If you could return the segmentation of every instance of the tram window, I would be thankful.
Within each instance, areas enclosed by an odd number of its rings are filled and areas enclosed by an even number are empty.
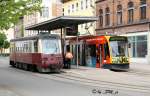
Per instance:
[[[11,53],[14,52],[13,47],[11,49]]]
[[[16,47],[16,52],[18,52],[18,47]]]
[[[68,44],[66,47],[66,51],[70,52],[68,51],[70,51],[70,46]]]
[[[10,54],[12,52],[12,48],[10,48]]]
[[[105,60],[107,56],[110,56],[108,43],[107,43],[105,44],[104,45],[104,58]]]
[[[90,53],[90,55],[95,57],[96,55],[96,45],[91,45],[90,48],[91,48]]]
[[[38,41],[34,41],[34,52],[38,52]]]
[[[42,49],[43,53],[48,54],[56,54],[60,53],[59,44],[58,42],[60,41],[56,39],[43,39],[42,42]]]
[[[18,47],[18,53],[20,50],[19,45]]]

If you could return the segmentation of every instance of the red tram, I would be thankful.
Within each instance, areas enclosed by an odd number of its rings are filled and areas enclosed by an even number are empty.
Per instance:
[[[28,37],[19,38],[11,40],[10,45],[10,65],[11,65],[15,67],[27,70],[33,71],[37,69],[40,72],[59,72],[62,67],[63,69],[63,63],[62,52],[61,41],[60,36],[56,35],[43,34],[39,34],[39,35]]]

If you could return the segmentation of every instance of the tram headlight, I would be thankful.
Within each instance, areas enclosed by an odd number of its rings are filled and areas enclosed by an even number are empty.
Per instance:
[[[104,63],[108,62],[106,61],[108,60],[104,60]]]

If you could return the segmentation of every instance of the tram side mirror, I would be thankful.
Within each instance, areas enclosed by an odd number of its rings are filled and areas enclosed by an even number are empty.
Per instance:
[[[131,48],[131,43],[128,43],[128,48]]]

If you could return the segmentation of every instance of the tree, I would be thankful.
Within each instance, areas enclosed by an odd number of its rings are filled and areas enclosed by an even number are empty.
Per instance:
[[[7,44],[6,40],[7,42],[7,38],[5,34],[3,33],[5,32],[0,32],[0,52],[2,53],[5,43],[6,42]],[[6,47],[6,46],[5,45],[5,47]]]
[[[0,49],[3,48],[4,43],[7,39],[6,35],[2,32],[0,32]]]
[[[18,22],[19,18],[25,15],[30,14],[41,9],[41,0],[0,0],[0,30],[5,30],[6,28],[6,30],[10,28],[12,26]]]
[[[8,49],[10,47],[10,43],[8,41],[4,41],[3,47],[4,49]]]

